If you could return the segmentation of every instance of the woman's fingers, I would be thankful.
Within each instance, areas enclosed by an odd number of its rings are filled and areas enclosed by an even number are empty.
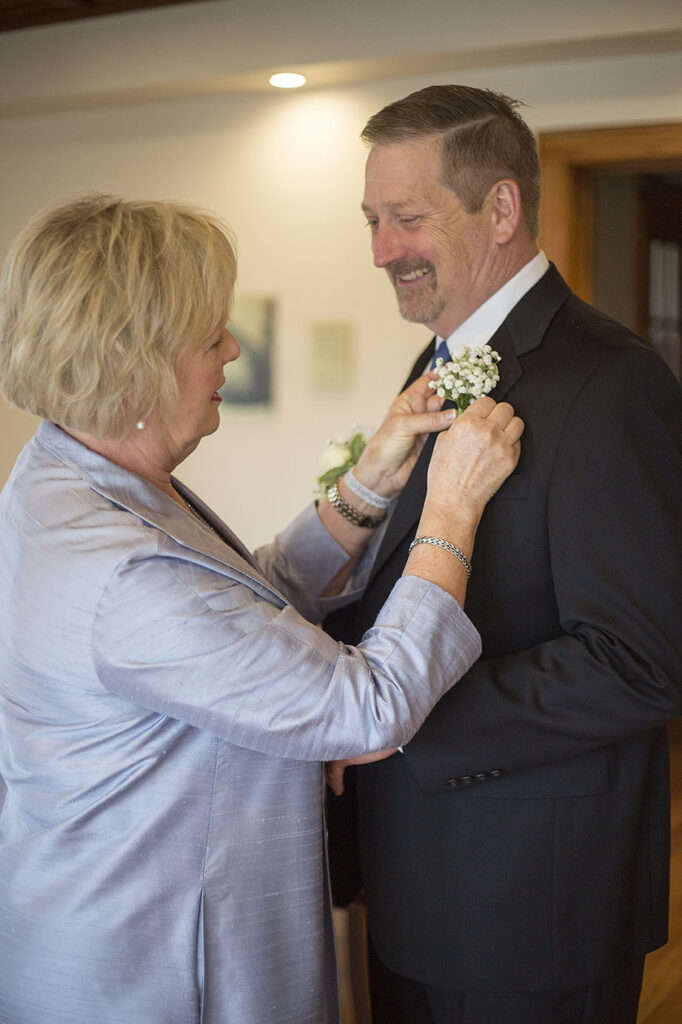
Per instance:
[[[400,422],[396,422],[396,428],[399,432],[413,437],[432,432],[439,432],[450,426],[456,417],[456,409],[449,409],[443,410],[439,409],[420,413],[407,413],[402,415]]]
[[[519,442],[525,428],[524,422],[518,417],[514,416],[505,428],[505,432],[511,440],[512,444],[515,444]]]
[[[408,477],[428,434],[445,430],[453,422],[455,410],[441,410],[442,401],[427,384],[433,375],[428,374],[417,379],[394,400],[380,426],[370,440],[359,461],[355,471],[356,478],[371,490],[384,497],[392,497],[399,493]]]
[[[520,455],[520,440],[524,426],[509,403],[495,403],[488,395],[476,401],[458,417],[450,430],[438,438],[429,470],[429,489],[438,503],[468,500],[479,507],[485,504],[515,467]]]
[[[521,419],[515,415],[513,406],[507,402],[496,402],[488,396],[483,396],[475,401],[461,416],[467,416],[471,418],[487,419],[499,429],[504,431],[508,438],[512,439],[511,443],[518,441],[522,435],[525,425]]]

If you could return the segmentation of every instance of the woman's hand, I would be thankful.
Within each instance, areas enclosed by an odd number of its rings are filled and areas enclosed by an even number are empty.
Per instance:
[[[520,453],[519,440],[525,426],[508,403],[496,404],[490,397],[481,397],[458,416],[451,428],[437,439],[429,466],[427,493],[417,531],[417,537],[440,538],[457,547],[466,559],[471,559],[476,531],[486,503],[516,466]],[[412,549],[405,568],[405,574],[419,576],[437,584],[464,606],[467,576],[462,562],[446,550],[423,542]]]
[[[354,476],[361,485],[382,498],[392,498],[399,494],[406,482],[430,432],[444,430],[452,423],[456,413],[455,409],[441,410],[442,401],[428,385],[436,375],[429,373],[416,381],[394,400],[379,428],[369,440],[354,469]],[[372,532],[367,528],[354,525],[332,508],[327,495],[318,505],[318,516],[327,530],[347,553],[351,559],[324,589],[324,597],[336,596],[345,585],[359,555],[366,545]],[[347,502],[362,515],[378,517],[379,507],[349,491],[342,476],[337,483],[341,499]]]
[[[455,409],[441,410],[442,401],[429,386],[429,382],[435,379],[436,374],[430,373],[419,378],[394,400],[380,426],[370,439],[354,470],[355,478],[370,490],[386,498],[392,498],[402,490],[423,447],[429,433],[443,430],[450,426],[456,414]]]
[[[478,522],[487,502],[517,465],[520,454],[520,438],[524,429],[523,421],[515,416],[512,406],[507,403],[497,403],[489,397],[481,397],[458,416],[452,427],[438,438],[431,458],[428,475],[427,501],[431,512],[441,512],[449,521],[454,510]]]

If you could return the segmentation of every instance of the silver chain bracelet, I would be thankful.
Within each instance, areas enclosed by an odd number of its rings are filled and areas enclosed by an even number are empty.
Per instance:
[[[421,536],[415,538],[410,545],[408,553],[416,546],[420,544],[429,544],[443,549],[448,552],[460,561],[466,570],[467,578],[471,578],[472,568],[470,562],[462,550],[448,541],[438,537],[430,536]]]

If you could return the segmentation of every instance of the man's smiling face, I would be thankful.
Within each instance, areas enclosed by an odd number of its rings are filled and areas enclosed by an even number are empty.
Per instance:
[[[428,137],[409,141],[377,145],[371,150],[367,163],[363,208],[372,232],[372,247],[375,265],[386,270],[395,288],[401,315],[409,321],[422,323],[445,338],[496,290],[494,267],[496,252],[488,198],[478,213],[468,214],[454,192],[442,183],[439,139]]]

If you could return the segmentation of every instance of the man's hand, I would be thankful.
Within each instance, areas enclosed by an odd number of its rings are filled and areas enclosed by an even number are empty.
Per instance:
[[[325,766],[325,776],[327,784],[337,796],[343,795],[344,787],[344,776],[345,768],[350,765],[360,765],[375,762],[389,757],[398,752],[396,748],[358,756],[353,758],[328,762]]]

